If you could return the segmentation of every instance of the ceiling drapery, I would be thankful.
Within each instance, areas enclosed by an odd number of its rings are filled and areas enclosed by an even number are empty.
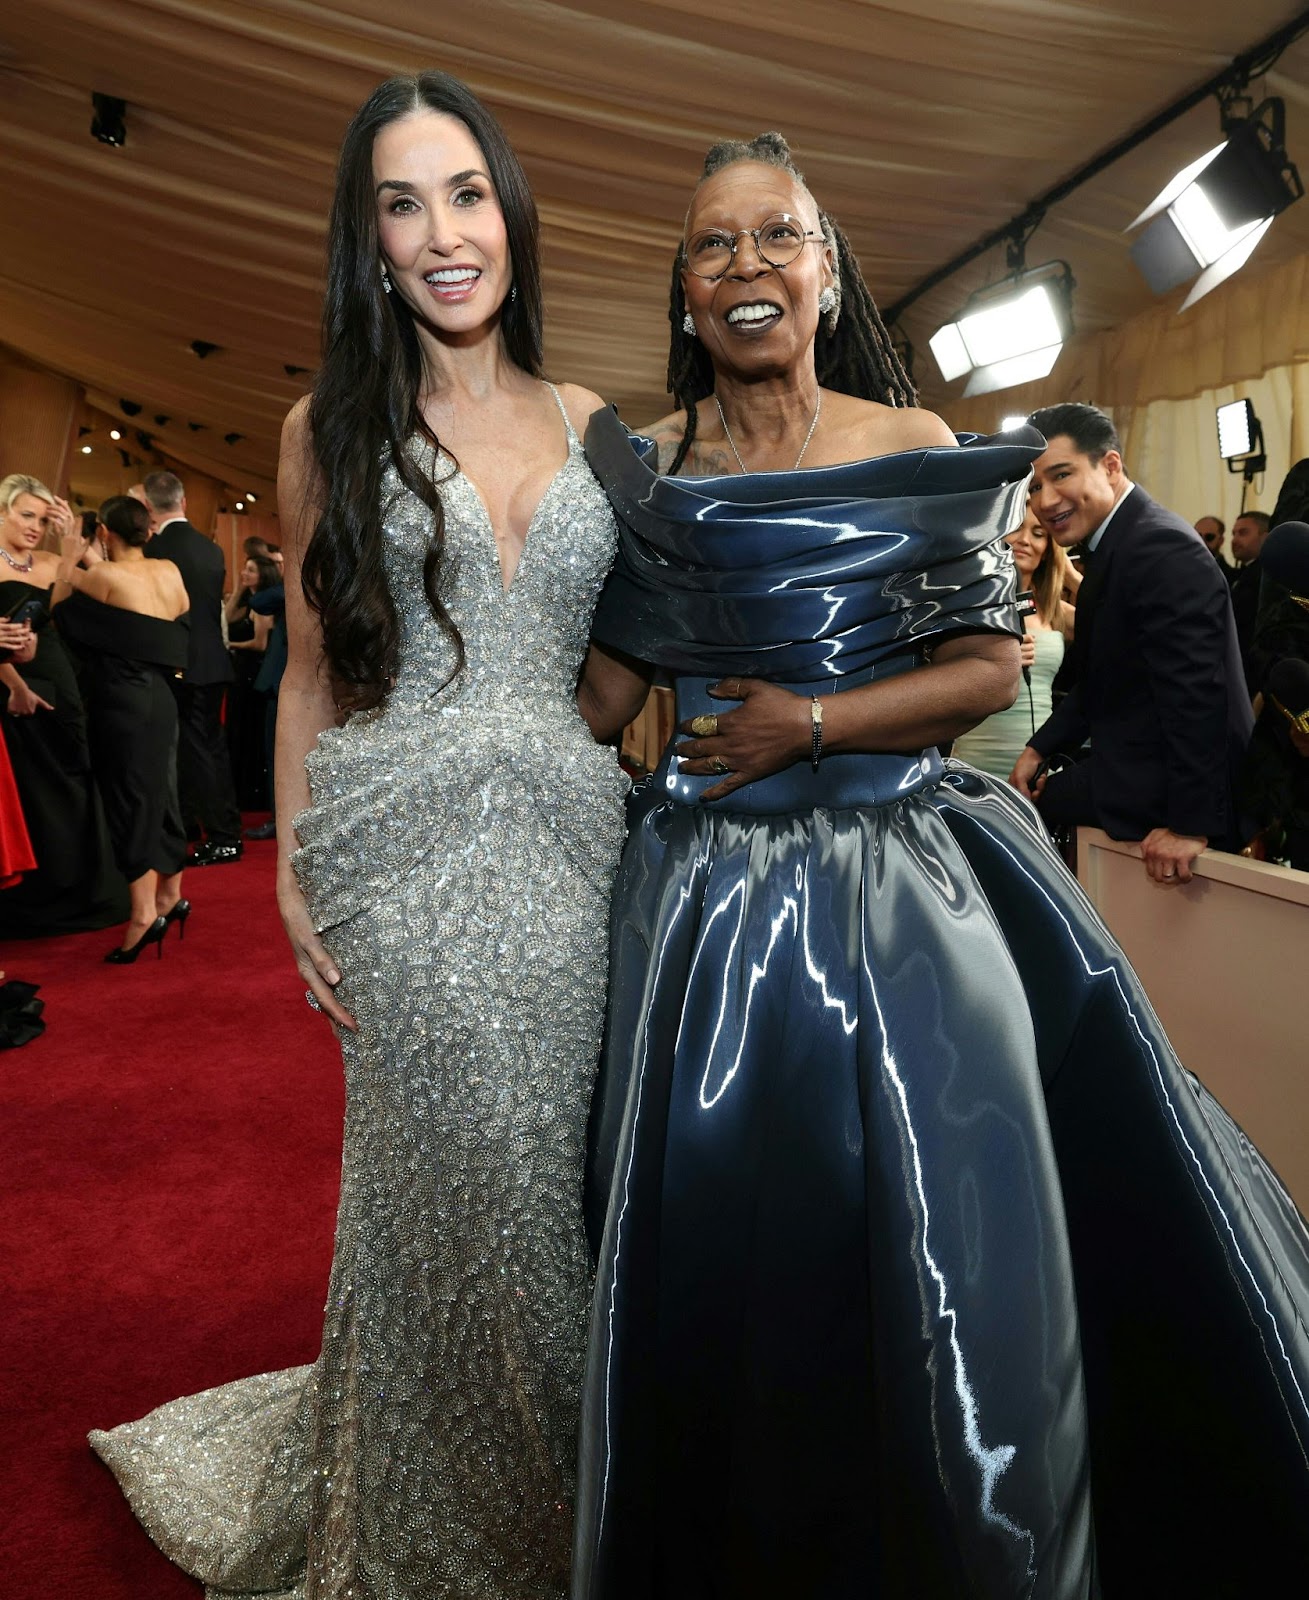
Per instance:
[[[1295,8],[1254,0],[1237,9],[1208,0],[1048,4],[1046,0],[908,0],[884,5],[851,0],[480,1],[469,7],[433,7],[424,0],[354,0],[334,7],[289,0],[44,0],[40,6],[7,8],[0,33],[0,342],[80,382],[104,409],[131,398],[163,449],[226,482],[264,490],[274,470],[280,420],[307,380],[283,369],[315,366],[325,224],[337,146],[350,113],[385,75],[436,65],[463,77],[501,118],[528,171],[543,215],[549,371],[613,398],[633,423],[664,410],[668,268],[703,151],[714,139],[777,127],[789,138],[817,196],[845,226],[883,303],[1287,18]],[[1218,141],[1217,110],[1204,105],[1055,210],[1029,246],[1029,262],[1064,256],[1077,277],[1077,325],[1092,332],[1125,322],[1153,304],[1129,260],[1121,231],[1179,165]],[[998,251],[931,293],[905,319],[926,399],[950,413],[925,342],[972,288],[1005,270]],[[1301,42],[1259,88],[1286,96],[1289,145],[1309,173],[1309,44]],[[1309,251],[1309,203],[1280,217],[1247,272]],[[127,100],[127,145],[113,150],[88,137],[93,89]],[[197,339],[220,347],[202,361],[188,347]]]

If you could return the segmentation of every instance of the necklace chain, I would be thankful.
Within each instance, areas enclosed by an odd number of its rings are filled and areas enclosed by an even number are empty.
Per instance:
[[[12,569],[21,573],[30,573],[34,566],[34,555],[30,554],[25,565],[14,559],[3,545],[0,545],[0,554]]]
[[[794,464],[790,470],[794,471],[798,469],[810,444],[818,423],[821,410],[822,392],[819,388],[814,414]],[[743,474],[749,473],[733,438],[720,402],[715,393],[715,403],[725,436]]]

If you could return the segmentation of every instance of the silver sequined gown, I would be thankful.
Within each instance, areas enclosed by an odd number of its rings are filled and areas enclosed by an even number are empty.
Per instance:
[[[321,1355],[314,1366],[256,1377],[166,1405],[137,1423],[90,1436],[156,1543],[216,1595],[274,1593],[322,1600],[559,1600],[567,1593],[578,1398],[590,1286],[581,1214],[583,1148],[605,993],[608,901],[622,835],[623,780],[610,750],[595,745],[575,709],[574,686],[616,537],[610,512],[569,427],[569,457],[536,512],[512,587],[504,592],[490,523],[475,489],[460,475],[443,481],[447,549],[441,588],[467,647],[467,669],[445,690],[452,653],[421,592],[431,513],[393,480],[387,524],[387,568],[402,627],[402,668],[386,705],[323,734],[307,762],[313,806],[297,819],[296,869],[361,1031],[343,1039],[347,1100],[340,1207]]]

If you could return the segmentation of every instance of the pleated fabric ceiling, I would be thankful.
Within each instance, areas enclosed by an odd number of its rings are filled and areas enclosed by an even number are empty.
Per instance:
[[[538,0],[477,0],[459,7],[395,0],[328,5],[224,0],[9,0],[0,22],[0,342],[80,382],[106,411],[132,398],[163,449],[224,481],[266,487],[273,474],[282,417],[316,363],[324,234],[337,146],[348,116],[382,77],[435,65],[463,77],[502,119],[533,181],[544,223],[549,371],[596,388],[637,424],[665,410],[668,268],[704,149],[717,138],[779,128],[791,141],[815,193],[851,234],[876,296],[886,305],[937,265],[1294,14],[1285,4],[1177,0],[1053,5],[1041,0],[928,0],[876,5],[849,0],[601,0],[567,5]],[[1151,303],[1120,232],[1178,167],[1219,140],[1216,108],[1208,102],[1058,207],[1028,247],[1029,262],[1064,256],[1077,277],[1078,329],[1112,327]],[[930,294],[904,319],[926,400],[947,408],[926,339],[976,285],[1005,271],[999,250]],[[1289,148],[1309,175],[1309,45],[1301,41],[1255,89],[1286,97]],[[1251,267],[1309,249],[1309,202],[1278,219]],[[88,136],[93,89],[127,101],[127,143],[115,150]],[[189,347],[197,339],[218,347],[202,360]]]

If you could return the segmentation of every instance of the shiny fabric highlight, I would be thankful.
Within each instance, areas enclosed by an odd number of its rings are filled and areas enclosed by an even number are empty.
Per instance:
[[[606,912],[621,839],[626,780],[578,715],[575,692],[594,604],[614,553],[614,522],[570,426],[568,456],[537,507],[513,582],[505,589],[492,526],[475,488],[415,442],[416,459],[440,484],[447,518],[441,589],[466,642],[467,667],[451,682],[452,644],[433,616],[421,583],[431,512],[388,471],[385,560],[402,632],[401,673],[383,705],[324,732],[306,762],[313,804],[296,819],[295,869],[360,1031],[340,1034],[347,1092],[340,1201],[321,1352],[313,1366],[236,1381],[91,1437],[153,1539],[216,1597],[308,1600],[563,1600],[568,1586],[576,1425],[591,1283],[580,1201],[586,1118],[604,1011]]]
[[[1131,969],[1050,847],[1033,809],[1010,789],[960,764],[869,756],[863,798],[838,774],[825,792],[790,768],[762,804],[703,806],[662,772],[636,793],[614,912],[606,1054],[592,1116],[587,1202],[599,1270],[585,1390],[573,1600],[962,1600],[1072,1600],[1272,1594],[1285,1571],[1309,1571],[1309,1234],[1273,1173],[1173,1053]],[[676,484],[654,479],[610,420],[595,418],[587,448],[627,526],[601,623],[610,642],[671,668],[687,707],[721,670],[808,682],[821,626],[819,524],[834,538],[864,519],[872,545],[898,528],[902,582],[889,566],[867,589],[868,623],[840,637],[839,660],[916,668],[933,638],[958,626],[1008,628],[1008,589],[995,585],[980,516],[958,601],[920,614],[900,597],[924,593],[912,563],[932,568],[953,509],[885,494],[887,484],[1005,494],[1011,446],[914,453],[839,469]],[[815,583],[797,565],[783,590],[761,580],[781,537],[756,511],[769,496],[787,530],[807,525]],[[716,524],[703,541],[694,514],[674,528],[673,505],[709,507]],[[827,472],[844,475],[838,522],[828,519]],[[899,796],[885,782],[895,765],[918,778]],[[760,600],[748,622],[734,597]],[[750,627],[772,630],[752,654]]]

